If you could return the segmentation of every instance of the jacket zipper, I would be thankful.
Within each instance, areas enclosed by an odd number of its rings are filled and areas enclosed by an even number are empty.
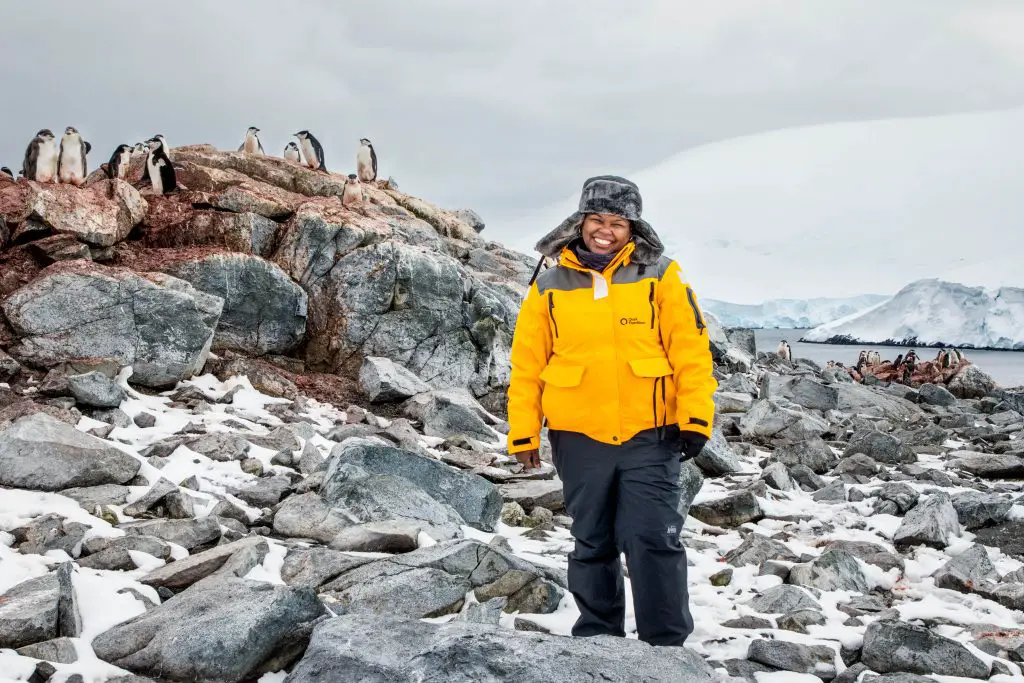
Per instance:
[[[653,331],[655,325],[655,285],[653,280],[650,284],[649,300],[651,312],[651,324],[650,326]]]
[[[559,337],[557,323],[554,313],[554,309],[553,292],[549,292],[549,307],[548,305],[549,312],[549,316],[552,322],[554,329],[555,338]]]
[[[692,289],[688,286],[686,290],[688,300],[693,312],[696,326],[700,334],[702,334],[706,326],[702,319],[697,305],[694,296]]]

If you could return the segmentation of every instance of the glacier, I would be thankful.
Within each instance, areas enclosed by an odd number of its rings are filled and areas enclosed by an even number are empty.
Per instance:
[[[781,299],[769,300],[759,304],[740,304],[707,298],[701,300],[704,310],[713,313],[723,326],[731,328],[766,329],[770,328],[787,329],[801,329],[815,327],[862,311],[889,299],[886,295],[867,294],[849,298],[816,298],[807,300]]]
[[[836,342],[870,344],[894,344],[924,346],[952,346],[981,349],[1024,350],[1024,289],[1013,287],[988,288],[966,285],[932,278],[915,281],[906,286],[893,297],[868,309],[819,326],[805,333],[800,341],[813,342]]]

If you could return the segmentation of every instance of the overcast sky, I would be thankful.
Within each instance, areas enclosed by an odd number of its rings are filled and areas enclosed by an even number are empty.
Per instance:
[[[375,0],[368,2],[230,0],[158,2],[116,1],[63,2],[35,0],[0,4],[0,43],[3,47],[0,164],[19,169],[26,144],[38,129],[76,125],[94,145],[90,168],[107,159],[115,144],[136,142],[160,131],[172,145],[207,142],[225,149],[236,149],[248,125],[260,126],[266,151],[279,155],[290,134],[306,127],[323,142],[329,169],[351,172],[359,137],[374,140],[383,176],[393,175],[402,188],[446,207],[474,207],[492,227],[577,192],[583,177],[597,173],[630,174],[695,145],[778,128],[836,121],[942,114],[1024,105],[1024,4],[1017,0],[650,0]]]

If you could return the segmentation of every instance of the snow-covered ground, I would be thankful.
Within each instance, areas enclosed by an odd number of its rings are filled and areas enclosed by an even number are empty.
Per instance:
[[[822,325],[804,334],[803,341],[825,342],[837,336],[863,343],[899,342],[912,340],[921,345],[941,344],[967,347],[1001,349],[1024,349],[1024,289],[1007,287],[992,290],[933,279],[911,283],[898,292],[893,298],[868,309]]]
[[[839,123],[786,129],[732,139],[685,150],[653,167],[639,171],[617,169],[638,184],[644,198],[644,216],[661,235],[670,256],[679,259],[700,297],[754,304],[769,298],[850,297],[867,291],[894,292],[910,281],[934,277],[989,286],[1023,286],[1018,254],[1024,252],[1024,234],[1018,223],[1024,212],[1024,193],[1019,192],[1019,161],[1024,155],[1024,107],[1010,110],[942,116]],[[571,213],[578,203],[578,187],[566,188],[566,200],[498,227],[503,235],[523,237],[512,245],[530,254],[537,239]]]
[[[704,297],[701,302],[704,310],[713,313],[723,326],[731,328],[761,329],[766,328],[789,329],[803,329],[818,326],[863,311],[892,297],[868,294],[849,298],[817,298],[804,300],[784,299],[769,300],[758,304],[738,304]]]

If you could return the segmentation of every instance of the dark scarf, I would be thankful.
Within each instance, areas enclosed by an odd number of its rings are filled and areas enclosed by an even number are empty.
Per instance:
[[[569,246],[572,251],[583,266],[594,271],[601,272],[608,266],[611,261],[615,259],[619,252],[604,254],[600,254],[590,251],[586,248],[582,238],[576,238]]]

